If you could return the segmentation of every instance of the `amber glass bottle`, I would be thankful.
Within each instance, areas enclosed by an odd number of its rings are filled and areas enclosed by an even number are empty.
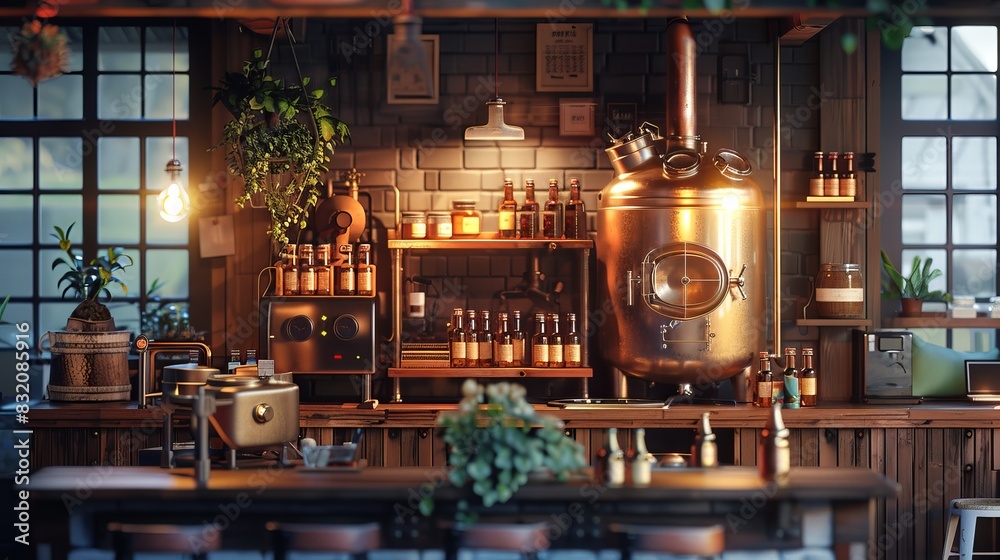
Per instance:
[[[802,348],[802,368],[799,373],[800,379],[801,407],[812,407],[817,405],[817,373],[813,366],[813,362],[814,352],[812,348]]]
[[[768,407],[772,406],[774,401],[773,386],[773,374],[771,368],[769,351],[759,352],[759,369],[756,379],[756,394],[755,405],[759,407]]]

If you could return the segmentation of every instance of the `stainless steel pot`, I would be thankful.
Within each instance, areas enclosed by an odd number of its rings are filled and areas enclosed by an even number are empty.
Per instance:
[[[217,375],[208,379],[205,390],[214,394],[217,409],[210,417],[211,424],[226,445],[234,449],[242,449],[274,445],[297,440],[299,427],[299,387],[293,383],[247,376]]]
[[[675,51],[668,75],[672,97],[668,107],[669,134],[663,139],[653,127],[644,127],[637,136],[622,138],[607,151],[617,175],[600,193],[597,221],[597,245],[599,300],[609,302],[612,312],[600,327],[602,355],[621,371],[647,380],[680,384],[701,384],[723,380],[748,370],[759,347],[759,334],[765,330],[766,213],[760,189],[750,178],[752,168],[748,160],[734,150],[722,149],[709,156],[707,147],[694,132],[694,42],[687,20],[676,20],[668,26],[668,42]]]
[[[197,394],[199,387],[205,385],[211,376],[221,374],[217,368],[191,363],[167,365],[162,368],[161,381],[161,398],[177,405],[190,406],[192,400]]]

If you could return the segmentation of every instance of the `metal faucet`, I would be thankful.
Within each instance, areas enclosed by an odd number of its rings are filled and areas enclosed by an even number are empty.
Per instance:
[[[198,351],[203,361],[203,365],[211,366],[212,360],[212,352],[210,347],[203,342],[191,341],[158,341],[150,340],[146,335],[139,335],[134,342],[134,346],[139,356],[137,376],[138,380],[138,408],[145,408],[151,404],[154,397],[162,397],[162,392],[151,392],[150,389],[155,381],[155,359],[158,353],[169,352]]]

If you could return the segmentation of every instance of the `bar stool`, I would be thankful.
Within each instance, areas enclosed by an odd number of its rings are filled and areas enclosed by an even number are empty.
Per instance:
[[[691,555],[716,559],[720,558],[725,548],[724,528],[720,525],[663,526],[630,524],[612,524],[610,530],[621,535],[623,539],[621,554],[621,560],[631,560],[633,552],[646,552],[666,554]]]
[[[469,527],[461,530],[452,529],[452,537],[447,544],[445,560],[456,560],[459,548],[478,550],[505,551],[521,553],[524,560],[536,560],[540,551],[548,548],[549,542],[547,534],[548,525],[544,522],[535,523],[476,523]]]
[[[948,526],[943,546],[942,560],[946,560],[954,554],[951,550],[957,529],[960,525],[961,529],[959,536],[959,550],[958,554],[961,560],[969,560],[973,558],[973,551],[977,519],[981,517],[1000,518],[1000,498],[960,498],[951,500]]]
[[[112,537],[116,560],[132,560],[134,552],[167,553],[177,553],[189,555],[195,560],[206,560],[208,552],[219,550],[221,546],[221,531],[202,525],[140,524],[111,522],[108,526],[108,530]]]
[[[381,532],[379,523],[349,524],[323,523],[290,523],[268,522],[265,527],[273,534],[274,552],[274,560],[284,560],[290,551],[313,552],[333,552],[350,554],[354,560],[366,560],[368,551],[380,548]]]

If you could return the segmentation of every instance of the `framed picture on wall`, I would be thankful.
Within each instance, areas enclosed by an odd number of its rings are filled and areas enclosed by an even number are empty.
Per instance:
[[[392,104],[435,104],[439,102],[439,85],[440,79],[439,56],[439,35],[420,35],[420,50],[413,49],[413,45],[408,45],[394,35],[389,34],[387,44],[387,103]]]
[[[552,24],[536,24],[536,91],[541,92],[592,92],[594,87],[593,68],[593,24],[586,23]]]

